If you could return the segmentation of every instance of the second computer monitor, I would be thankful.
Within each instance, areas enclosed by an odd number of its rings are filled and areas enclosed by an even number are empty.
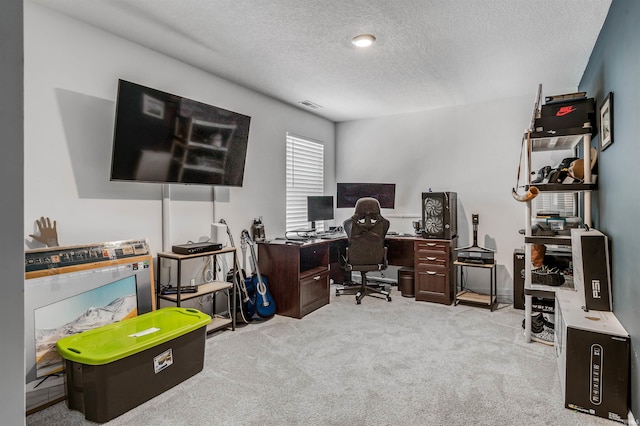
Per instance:
[[[393,209],[395,206],[395,184],[375,183],[337,183],[337,208],[354,208],[359,198],[368,197],[376,198],[379,202],[381,208],[386,208]]]
[[[307,219],[311,224],[311,228],[315,230],[316,226],[315,222],[320,221],[330,220],[334,219],[334,209],[333,196],[307,196]]]

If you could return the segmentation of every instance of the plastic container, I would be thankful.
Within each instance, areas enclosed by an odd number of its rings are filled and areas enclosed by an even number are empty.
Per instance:
[[[104,423],[149,400],[201,371],[203,367],[207,324],[211,323],[211,317],[195,309],[168,307],[156,311],[60,339],[56,345],[58,351],[65,360],[66,375],[65,380],[68,408],[83,412],[88,420]]]

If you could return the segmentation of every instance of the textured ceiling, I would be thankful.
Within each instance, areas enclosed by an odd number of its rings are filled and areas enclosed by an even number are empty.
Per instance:
[[[289,0],[32,0],[38,3],[272,97],[308,110],[336,122],[473,103],[529,94],[534,99],[538,84],[542,83],[546,95],[576,90],[610,5],[609,0]],[[357,49],[350,44],[351,37],[361,33],[373,33],[378,41],[369,49]],[[311,109],[300,105],[299,101],[311,101],[323,108]]]

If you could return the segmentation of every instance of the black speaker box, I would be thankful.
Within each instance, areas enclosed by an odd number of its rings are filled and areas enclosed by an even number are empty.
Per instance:
[[[578,228],[580,229],[571,229],[571,242],[574,278],[574,285],[576,290],[584,293],[585,307],[590,310],[612,311],[609,249],[607,236],[598,230]]]

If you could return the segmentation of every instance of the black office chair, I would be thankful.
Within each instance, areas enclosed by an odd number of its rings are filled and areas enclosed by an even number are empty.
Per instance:
[[[346,285],[336,290],[336,295],[345,294],[356,294],[356,304],[361,304],[362,298],[366,295],[378,294],[383,296],[391,302],[390,292],[378,286],[368,285],[366,272],[373,271],[381,271],[386,269],[388,265],[387,256],[387,247],[385,247],[385,237],[390,225],[388,220],[381,216],[379,202],[374,198],[365,197],[358,200],[355,207],[355,212],[353,216],[345,221],[343,225],[348,238],[348,245],[346,249],[343,266],[346,272],[361,271],[361,285],[350,286]]]

